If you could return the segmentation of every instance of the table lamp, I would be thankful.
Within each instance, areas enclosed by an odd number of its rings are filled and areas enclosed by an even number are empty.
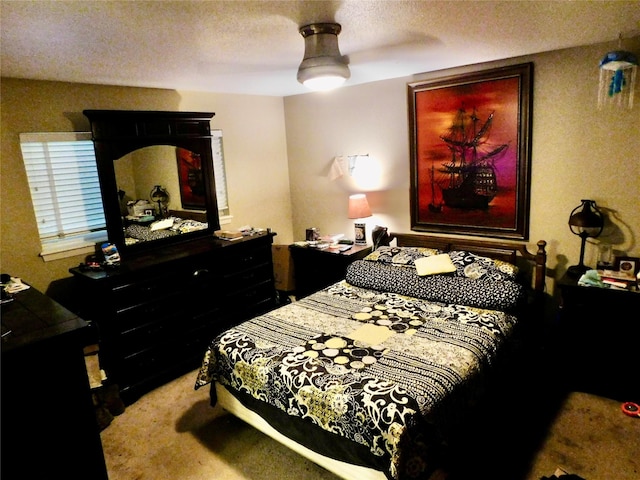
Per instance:
[[[568,223],[572,233],[580,237],[581,241],[580,259],[578,265],[570,266],[567,271],[570,276],[577,278],[586,272],[590,268],[583,264],[586,240],[589,237],[594,238],[600,235],[603,229],[604,224],[603,215],[597,207],[595,201],[583,199],[581,205],[573,209],[570,215]]]
[[[355,195],[350,195],[349,200],[348,214],[350,219],[359,219],[372,216],[370,208],[365,194],[353,194]],[[366,223],[356,222],[355,225],[355,245],[366,245]]]

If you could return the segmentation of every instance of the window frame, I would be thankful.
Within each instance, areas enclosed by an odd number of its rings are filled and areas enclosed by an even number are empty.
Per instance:
[[[63,197],[55,192],[62,190],[58,182],[64,176],[63,169],[83,165],[87,167],[86,147],[82,157],[77,156],[73,148],[69,148],[69,161],[59,164],[51,153],[57,149],[51,144],[70,142],[80,142],[90,144],[93,158],[93,170],[89,171],[89,178],[85,173],[79,177],[93,179],[87,186],[79,178],[70,180],[71,187],[75,184],[92,189],[94,193],[91,197],[95,205],[96,200],[95,189],[102,205],[102,197],[98,177],[92,138],[90,132],[40,132],[38,133],[23,133],[19,134],[21,151],[29,188],[31,201],[36,219],[41,250],[40,256],[46,261],[95,252],[96,243],[107,241],[106,223],[102,212],[102,226],[92,228],[88,224],[81,230],[75,231],[68,225],[60,225],[60,218],[68,216],[70,209],[65,207]],[[41,225],[54,216],[58,231],[52,233],[52,229],[45,232]],[[29,148],[27,144],[43,144],[41,152]],[[54,213],[44,214],[48,201],[54,206]],[[37,172],[38,168],[46,170],[48,178],[44,187],[42,171]],[[93,213],[88,216],[94,220],[100,222],[100,217]],[[84,202],[83,211],[90,210]],[[57,181],[51,175],[58,176]],[[43,191],[37,191],[41,186]]]

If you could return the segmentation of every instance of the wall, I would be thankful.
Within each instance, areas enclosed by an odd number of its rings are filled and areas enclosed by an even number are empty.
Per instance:
[[[571,210],[580,204],[580,199],[594,199],[608,216],[603,234],[598,240],[613,244],[615,250],[640,257],[640,246],[636,237],[640,234],[640,209],[637,202],[640,184],[640,95],[636,87],[636,101],[633,110],[597,111],[598,63],[605,53],[618,48],[617,42],[539,54],[533,56],[344,88],[336,91],[285,97],[287,141],[292,198],[294,238],[303,240],[305,227],[318,227],[321,233],[344,233],[353,238],[353,221],[347,218],[347,196],[360,188],[348,177],[332,181],[327,177],[333,156],[369,153],[381,161],[384,186],[367,194],[374,217],[366,219],[369,233],[376,224],[389,227],[391,231],[409,232],[410,228],[410,194],[407,83],[495,67],[530,62],[534,63],[531,169],[530,250],[534,251],[535,243],[542,238],[548,242],[550,277],[562,275],[568,266],[579,262],[580,239],[571,233],[567,223]],[[596,265],[596,241],[589,240],[585,256],[586,265]],[[624,48],[640,54],[640,37],[625,40]]]
[[[636,90],[636,104],[631,111],[602,112],[597,110],[598,61],[607,52],[617,48],[617,42],[546,53],[488,64],[349,87],[334,91],[281,98],[233,95],[2,79],[1,92],[1,204],[0,269],[31,282],[39,289],[46,289],[51,281],[69,276],[67,269],[80,263],[82,257],[44,263],[39,257],[37,231],[17,138],[20,132],[88,130],[82,109],[120,109],[197,110],[217,112],[211,126],[223,129],[231,207],[235,216],[231,229],[247,224],[271,228],[278,233],[277,244],[303,239],[305,228],[315,226],[323,233],[343,233],[353,236],[353,221],[347,218],[347,196],[359,188],[347,179],[330,181],[327,177],[333,156],[369,153],[382,161],[384,188],[367,193],[374,215],[366,221],[370,231],[374,224],[386,225],[393,231],[409,231],[409,167],[407,83],[457,73],[531,61],[534,65],[531,204],[529,245],[542,238],[548,241],[550,276],[562,275],[567,266],[578,263],[580,238],[572,235],[567,225],[569,213],[584,197],[596,200],[609,216],[604,234],[598,240],[612,243],[617,251],[640,257],[638,192],[640,186],[640,96]],[[625,49],[640,53],[640,37],[625,40]],[[595,249],[589,244],[584,262],[595,265]]]
[[[278,234],[274,240],[278,243],[290,243],[293,239],[290,220],[291,215],[283,104],[282,98],[261,96],[208,94],[204,93],[35,81],[3,78],[1,86],[1,153],[0,162],[1,200],[0,271],[20,277],[42,291],[47,291],[52,281],[69,277],[68,269],[77,265],[84,260],[84,255],[46,262],[39,257],[40,249],[37,228],[19,144],[19,133],[28,132],[89,131],[89,123],[82,113],[83,109],[114,109],[192,111],[209,111],[217,113],[212,120],[212,128],[223,129],[230,208],[234,219],[225,228],[236,229],[244,225],[273,229]]]

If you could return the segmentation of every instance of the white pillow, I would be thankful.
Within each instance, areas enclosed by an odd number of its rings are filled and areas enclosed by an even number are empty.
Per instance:
[[[456,268],[448,254],[441,254],[433,255],[416,259],[414,263],[419,276],[423,276],[444,273],[456,272]]]

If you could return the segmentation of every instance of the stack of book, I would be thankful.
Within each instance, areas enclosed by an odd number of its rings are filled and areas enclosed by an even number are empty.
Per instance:
[[[215,236],[221,239],[230,241],[231,240],[235,240],[239,239],[243,237],[243,233],[239,231],[219,230],[218,230],[214,232]]]
[[[603,284],[609,288],[623,290],[637,290],[638,285],[636,278],[632,274],[611,270],[598,270],[598,273]]]
[[[339,242],[345,238],[345,234],[332,234],[328,235],[320,236],[317,241],[307,241],[306,243],[310,248],[321,249],[331,249],[336,250],[342,247],[346,247],[344,245],[340,245]],[[349,248],[342,248],[344,249],[339,251],[347,250]]]

